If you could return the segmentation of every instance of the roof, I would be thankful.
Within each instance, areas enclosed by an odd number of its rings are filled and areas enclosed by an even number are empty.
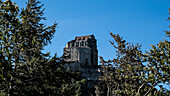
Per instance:
[[[75,37],[75,40],[81,39],[85,38],[83,39],[91,38],[95,38],[93,34],[91,35],[83,36]]]

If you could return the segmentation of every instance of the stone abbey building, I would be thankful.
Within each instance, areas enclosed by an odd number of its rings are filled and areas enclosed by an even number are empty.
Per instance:
[[[95,39],[94,35],[87,35],[89,36],[85,36],[75,37],[75,40],[73,40],[69,41],[64,49],[64,53],[65,61],[69,63],[79,63],[80,65],[80,67],[85,68],[97,68],[98,64],[98,56],[97,43],[96,45],[97,40]]]
[[[95,35],[87,35],[89,36],[85,36],[75,37],[75,39],[68,42],[65,47],[64,50],[64,55],[63,53],[64,59],[66,63],[64,67],[67,68],[68,68],[73,71],[81,71],[82,73],[82,77],[89,81],[90,83],[87,85],[93,87],[94,87],[92,82],[97,82],[96,81],[101,74],[102,73],[98,72],[98,54],[97,45],[97,41],[94,36]]]

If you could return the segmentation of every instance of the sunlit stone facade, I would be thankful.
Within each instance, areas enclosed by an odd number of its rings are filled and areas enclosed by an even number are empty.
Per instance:
[[[69,41],[64,49],[64,53],[65,61],[67,61],[69,63],[79,63],[80,65],[80,67],[87,68],[96,68],[98,64],[97,65],[98,61],[98,56],[97,43],[96,45],[97,40],[95,39],[94,35],[87,35],[89,36],[85,36],[75,37],[75,39],[71,41]]]

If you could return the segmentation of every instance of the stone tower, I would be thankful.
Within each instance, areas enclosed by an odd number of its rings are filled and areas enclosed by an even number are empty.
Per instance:
[[[64,53],[65,61],[69,63],[79,63],[80,65],[80,67],[85,68],[97,68],[98,64],[98,56],[97,43],[96,45],[97,40],[95,39],[94,35],[87,35],[89,36],[85,36],[75,37],[75,39],[71,41],[69,41],[64,49]]]

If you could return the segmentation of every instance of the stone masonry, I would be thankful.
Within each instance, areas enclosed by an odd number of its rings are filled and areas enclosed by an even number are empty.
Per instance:
[[[75,37],[75,40],[69,41],[64,49],[64,53],[65,61],[75,63],[79,63],[81,67],[86,68],[97,68],[98,64],[98,52],[96,42],[97,41],[94,36],[95,35],[87,35],[89,36],[85,36]]]
[[[75,37],[75,39],[68,42],[65,47],[63,57],[64,55],[64,60],[66,61],[65,68],[68,68],[73,71],[78,71],[82,72],[82,77],[89,81],[87,82],[92,82],[96,81],[101,74],[102,73],[98,72],[98,54],[97,45],[97,41],[94,36],[95,35],[87,35],[89,36],[85,36]],[[90,86],[94,87],[92,83],[89,83],[89,87]]]

